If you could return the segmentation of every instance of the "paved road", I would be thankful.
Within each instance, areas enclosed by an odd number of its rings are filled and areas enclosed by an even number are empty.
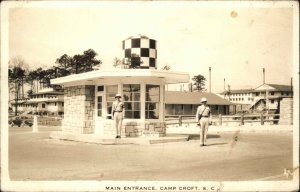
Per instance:
[[[128,180],[212,180],[216,181],[221,180],[268,180],[284,179],[286,178],[277,176],[283,173],[284,168],[292,168],[292,133],[282,133],[278,134],[262,133],[240,133],[236,135],[233,133],[211,133],[208,140],[209,146],[205,147],[199,147],[199,135],[191,135],[191,140],[184,142],[148,145],[109,145],[91,144],[68,141],[64,141],[49,139],[49,133],[50,129],[45,129],[38,133],[32,133],[28,128],[10,128],[9,143],[9,168],[11,180]],[[234,138],[238,138],[236,142]]]

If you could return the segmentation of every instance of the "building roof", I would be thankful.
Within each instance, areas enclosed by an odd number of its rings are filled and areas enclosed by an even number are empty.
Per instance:
[[[291,86],[289,85],[271,84],[263,84],[261,85],[254,90],[253,92],[259,92],[266,91],[266,88],[262,89],[257,89],[259,88],[265,85],[266,85],[275,89],[275,92],[276,91],[291,92]],[[268,90],[270,91],[274,91],[274,90]]]
[[[232,105],[234,104],[230,102],[213,93],[201,92],[189,92],[171,91],[166,91],[165,94],[165,103],[168,104],[200,104],[200,100],[204,97],[207,98],[209,106],[210,105]]]
[[[245,93],[260,92],[265,90],[266,89],[260,90],[256,90],[260,87],[264,85],[267,85],[274,88],[277,91],[291,91],[291,86],[289,85],[272,84],[271,84],[263,84],[254,89],[242,89],[234,90],[230,90],[230,93]],[[226,92],[221,92],[220,94],[228,93],[228,91],[224,91]]]
[[[129,39],[134,39],[138,38],[145,39],[150,39],[148,37],[144,35],[139,34],[137,35],[131,36],[126,39],[126,40]]]
[[[272,84],[266,84],[268,85],[275,88],[276,89],[280,91],[291,91],[291,85],[286,85]]]
[[[170,71],[150,69],[115,69],[113,70],[99,70],[82,73],[78,74],[74,74],[67,76],[55,79],[51,79],[51,84],[74,86],[74,83],[84,83],[87,85],[95,85],[98,79],[104,80],[105,79],[110,80],[123,78],[122,79],[130,78],[138,81],[143,78],[147,78],[156,79],[156,78],[163,79],[166,84],[179,83],[185,83],[189,82],[189,73]]]
[[[62,95],[65,93],[62,91],[46,91],[48,92],[43,92],[33,93],[30,95],[43,95],[41,94],[50,95]]]
[[[230,90],[230,93],[250,93],[254,91],[254,89],[240,89],[236,90]],[[219,93],[223,95],[224,93],[228,93],[228,91],[222,91],[224,92]]]

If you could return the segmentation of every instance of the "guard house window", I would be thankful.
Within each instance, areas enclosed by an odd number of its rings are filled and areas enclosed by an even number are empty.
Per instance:
[[[118,92],[118,85],[108,85],[110,86],[106,86],[106,98],[107,114],[108,114],[107,118],[110,119],[111,119],[112,109],[112,104],[115,99],[115,96]]]
[[[104,90],[104,86],[98,86],[97,89],[98,92],[103,92]]]
[[[97,99],[97,116],[100,117],[102,116],[102,96],[98,96]]]
[[[45,104],[42,104],[42,108],[45,108]]]
[[[158,119],[159,117],[159,110],[160,92],[160,86],[158,85],[146,85],[146,99],[145,114],[145,118],[148,119]]]
[[[125,118],[132,119],[139,119],[140,117],[141,108],[140,105],[140,85],[138,84],[124,84],[123,87],[123,94],[125,109]]]
[[[259,93],[256,93],[256,96],[259,96]]]
[[[271,95],[274,95],[274,92],[270,92]]]

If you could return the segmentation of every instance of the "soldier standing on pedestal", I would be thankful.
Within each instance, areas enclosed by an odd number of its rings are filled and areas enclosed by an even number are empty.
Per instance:
[[[116,94],[115,99],[117,99],[113,102],[112,109],[112,117],[114,121],[114,125],[116,129],[116,138],[121,138],[121,132],[123,116],[124,103],[121,100],[122,96],[120,94]]]

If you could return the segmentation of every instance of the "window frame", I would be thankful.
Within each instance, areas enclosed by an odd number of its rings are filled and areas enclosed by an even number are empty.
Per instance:
[[[141,84],[129,84],[127,83],[122,85],[123,99],[124,107],[125,105],[124,112],[124,118],[127,119],[141,119],[142,112],[141,105]],[[133,96],[132,100],[125,98],[128,93],[133,95]],[[136,87],[130,88],[129,92],[126,87],[127,86],[129,85],[136,86],[137,90],[134,90],[135,88]],[[131,109],[128,109],[127,105],[131,105]],[[130,117],[129,115],[130,113]],[[140,96],[137,96],[138,95]]]
[[[149,119],[151,120],[155,119],[159,119],[160,105],[161,100],[160,91],[160,85],[154,84],[145,84],[145,109],[144,113],[145,115],[145,119]],[[149,92],[151,88],[154,88],[158,91],[153,94],[149,94],[151,93]],[[150,103],[154,104],[155,108],[151,110],[148,106]],[[151,96],[158,97],[158,99],[153,101],[150,100],[150,98]],[[150,116],[150,112],[153,112],[156,116],[155,118],[151,118]],[[154,113],[157,112],[157,114]],[[148,99],[149,97],[149,101]]]
[[[110,85],[105,85],[105,95],[104,93],[105,103],[106,117],[104,118],[108,119],[112,119],[112,105],[115,100],[115,96],[118,92],[118,84],[114,84]],[[111,92],[109,92],[109,89],[112,87],[116,87],[116,89]]]

